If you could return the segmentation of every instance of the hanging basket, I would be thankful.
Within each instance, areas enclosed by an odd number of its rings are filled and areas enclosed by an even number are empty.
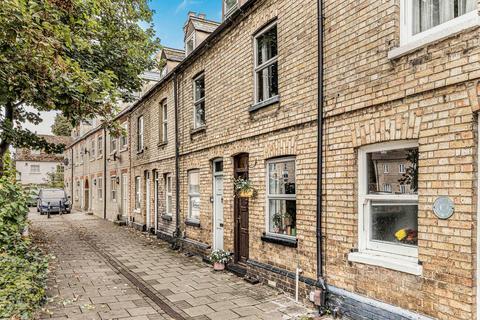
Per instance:
[[[241,190],[238,192],[238,196],[241,198],[252,198],[254,194],[254,190],[252,189],[248,189],[250,190]]]

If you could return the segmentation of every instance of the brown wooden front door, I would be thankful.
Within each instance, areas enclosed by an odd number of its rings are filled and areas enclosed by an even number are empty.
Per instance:
[[[249,255],[249,199],[236,197],[235,198],[234,214],[235,220],[235,262],[247,262]],[[237,178],[239,177],[248,178],[248,170],[249,154],[239,154],[234,159],[234,177]]]

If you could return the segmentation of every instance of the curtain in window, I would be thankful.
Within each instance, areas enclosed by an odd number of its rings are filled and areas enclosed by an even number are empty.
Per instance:
[[[413,0],[413,35],[427,30],[472,11],[476,9],[476,0]]]

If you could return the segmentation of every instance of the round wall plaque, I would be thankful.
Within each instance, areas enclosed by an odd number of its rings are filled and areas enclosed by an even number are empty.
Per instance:
[[[453,215],[454,211],[454,204],[452,200],[448,197],[444,196],[437,198],[434,203],[433,208],[434,214],[440,219],[444,220],[448,219]]]

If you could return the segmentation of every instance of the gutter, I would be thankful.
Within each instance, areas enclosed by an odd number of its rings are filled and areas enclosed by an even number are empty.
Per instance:
[[[103,147],[104,170],[103,181],[103,197],[104,217],[105,221],[107,218],[107,202],[106,198],[107,192],[107,155],[106,157],[107,151],[107,144],[106,142],[107,138],[106,134],[106,130],[104,127],[103,132],[104,133],[103,142],[104,146]]]
[[[176,224],[174,236],[173,247],[178,248],[181,237],[180,222],[180,205],[179,207],[180,199],[180,172],[179,154],[180,150],[179,127],[178,94],[178,77],[177,73],[174,73],[174,112],[175,134],[175,187],[176,215]]]
[[[323,35],[324,31],[323,0],[317,0],[318,26],[318,105],[317,116],[318,120],[317,133],[317,193],[316,223],[317,251],[317,275],[318,283],[325,292],[327,289],[325,284],[323,268],[324,263],[323,256],[323,242],[322,223],[323,201],[323,128],[324,118],[323,114],[324,98],[324,74],[323,70],[324,64],[324,54],[323,50],[324,44],[324,39]]]

